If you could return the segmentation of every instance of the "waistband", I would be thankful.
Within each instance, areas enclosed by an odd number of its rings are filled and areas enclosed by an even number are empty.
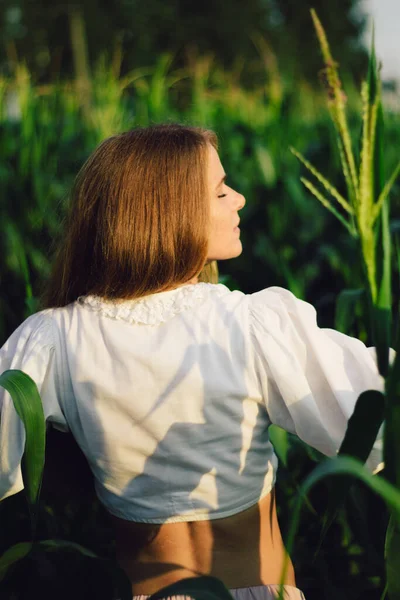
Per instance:
[[[275,600],[279,598],[280,585],[261,585],[238,588],[227,590],[223,584],[217,580],[215,580],[209,590],[202,588],[201,592],[194,587],[192,591],[182,579],[181,583],[186,586],[180,590],[176,589],[176,584],[167,587],[152,595],[137,595],[133,596],[133,600],[146,600],[150,597],[155,600],[195,600],[199,597],[209,600],[227,600],[233,597],[234,600]],[[288,585],[283,585],[283,600],[305,600],[305,596],[301,590],[295,587]],[[210,580],[215,578],[209,578]]]

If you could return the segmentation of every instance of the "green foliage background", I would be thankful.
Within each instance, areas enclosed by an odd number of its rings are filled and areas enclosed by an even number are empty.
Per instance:
[[[38,308],[37,298],[48,273],[52,246],[57,237],[72,181],[83,161],[104,136],[141,124],[170,120],[208,126],[219,134],[222,160],[230,183],[248,198],[242,213],[243,256],[220,265],[221,280],[248,293],[272,285],[282,285],[317,306],[321,326],[334,326],[336,297],[342,289],[362,287],[356,250],[344,229],[303,189],[300,179],[301,168],[288,149],[292,144],[343,191],[338,158],[334,149],[332,128],[321,96],[304,85],[289,88],[277,69],[267,63],[264,83],[245,91],[234,74],[217,67],[210,58],[198,58],[183,68],[173,69],[171,56],[165,53],[151,69],[132,71],[120,77],[114,63],[103,60],[97,63],[91,82],[91,103],[89,112],[72,83],[34,85],[29,71],[20,64],[13,78],[0,78],[0,344],[23,319]],[[321,483],[312,493],[304,511],[293,557],[299,585],[309,599],[380,599],[384,584],[383,550],[387,513],[382,502],[359,484],[354,488],[316,556],[322,525],[322,515],[329,499],[329,489]],[[42,505],[37,534],[44,539],[54,537],[73,540],[103,556],[113,557],[114,545],[107,516],[96,500],[85,460],[68,435],[49,430]],[[320,458],[295,438],[289,435],[286,460],[279,471],[277,491],[281,525],[284,531],[293,507],[295,491]],[[0,503],[0,553],[14,543],[29,538],[29,523],[22,494]],[[79,587],[83,572],[96,579],[99,574],[67,556],[31,566],[32,574],[47,573],[48,581],[57,578],[66,585]],[[385,154],[389,173],[397,163],[400,132],[400,115],[387,114]],[[365,306],[360,299],[346,323],[347,333],[355,334],[368,343]],[[360,106],[350,87],[348,103],[353,115],[351,125],[356,135],[361,126],[355,115]],[[399,188],[397,184],[392,195],[392,231],[398,230]],[[393,272],[394,294],[398,299],[398,272]]]
[[[213,55],[221,67],[241,73],[243,82],[248,86],[263,79],[263,65],[257,49],[257,38],[261,36],[275,56],[279,57],[280,68],[288,80],[307,80],[311,84],[320,65],[314,37],[310,33],[310,7],[316,9],[322,21],[329,26],[329,34],[335,58],[344,65],[350,52],[353,58],[347,69],[360,78],[362,68],[366,63],[366,52],[360,39],[366,22],[362,0],[301,0],[206,0],[196,3],[185,0],[113,0],[90,0],[66,2],[62,0],[2,0],[0,7],[0,35],[4,43],[0,47],[0,69],[12,71],[17,61],[24,59],[32,72],[41,83],[74,74],[79,76],[77,62],[87,59],[89,70],[106,50],[121,47],[123,56],[122,70],[124,74],[134,67],[147,67],[152,65],[155,57],[167,51],[174,55],[175,67],[181,67],[194,56]],[[81,20],[84,36],[77,41],[76,20]],[[76,51],[76,44],[88,47]]]

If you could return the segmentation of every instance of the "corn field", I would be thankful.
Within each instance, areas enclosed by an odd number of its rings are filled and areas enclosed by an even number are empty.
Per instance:
[[[318,94],[304,86],[294,90],[272,64],[266,66],[265,85],[253,90],[241,89],[236,75],[218,70],[209,57],[198,61],[179,71],[172,71],[169,55],[160,57],[154,68],[120,77],[118,62],[102,60],[97,66],[84,102],[71,81],[38,87],[22,63],[12,79],[0,79],[0,199],[1,247],[0,344],[30,314],[40,308],[38,298],[50,269],[52,249],[58,237],[71,185],[79,168],[98,142],[114,133],[150,123],[174,121],[213,128],[219,137],[221,158],[230,185],[245,195],[247,203],[241,214],[243,253],[238,259],[219,264],[222,283],[249,293],[277,284],[315,305],[321,326],[334,327],[377,347],[379,368],[386,381],[385,395],[366,398],[367,414],[385,417],[385,476],[368,477],[358,461],[357,426],[346,435],[344,456],[328,463],[293,436],[276,429],[271,433],[280,459],[277,490],[281,526],[288,541],[297,574],[297,584],[309,599],[400,599],[399,580],[400,449],[396,435],[400,430],[398,401],[400,397],[398,363],[388,368],[389,346],[396,347],[398,336],[400,196],[399,169],[400,115],[382,108],[380,83],[373,49],[361,95],[356,84],[348,83],[345,94],[321,24],[314,13],[314,23],[321,43],[324,86]],[[48,431],[43,485],[39,504],[40,476],[29,499],[31,513],[27,512],[23,494],[0,503],[0,584],[11,599],[16,581],[42,573],[54,598],[60,588],[68,591],[70,597],[79,598],[79,582],[84,572],[89,581],[86,597],[110,599],[122,576],[113,567],[114,547],[107,516],[95,497],[82,455],[69,436]],[[13,380],[2,376],[0,383],[13,391]],[[41,548],[32,553],[31,533]]]

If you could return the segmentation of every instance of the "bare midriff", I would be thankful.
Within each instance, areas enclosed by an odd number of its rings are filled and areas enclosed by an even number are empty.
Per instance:
[[[209,575],[219,578],[229,589],[279,583],[287,554],[283,542],[277,518],[274,491],[250,508],[227,518],[210,520],[160,524],[156,525],[139,523],[112,517],[115,527],[118,562],[127,574],[132,583],[132,591],[133,595],[154,593],[163,587],[186,577]],[[289,560],[285,584],[295,586],[295,578],[292,564]]]

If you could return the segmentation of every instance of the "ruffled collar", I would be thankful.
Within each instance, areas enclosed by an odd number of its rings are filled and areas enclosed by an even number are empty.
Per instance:
[[[132,323],[140,323],[150,325],[156,325],[166,321],[178,314],[201,304],[212,294],[219,297],[229,291],[225,285],[201,282],[196,284],[188,284],[172,290],[157,293],[133,300],[107,300],[95,295],[80,296],[76,302],[90,310],[98,312],[107,317]]]

